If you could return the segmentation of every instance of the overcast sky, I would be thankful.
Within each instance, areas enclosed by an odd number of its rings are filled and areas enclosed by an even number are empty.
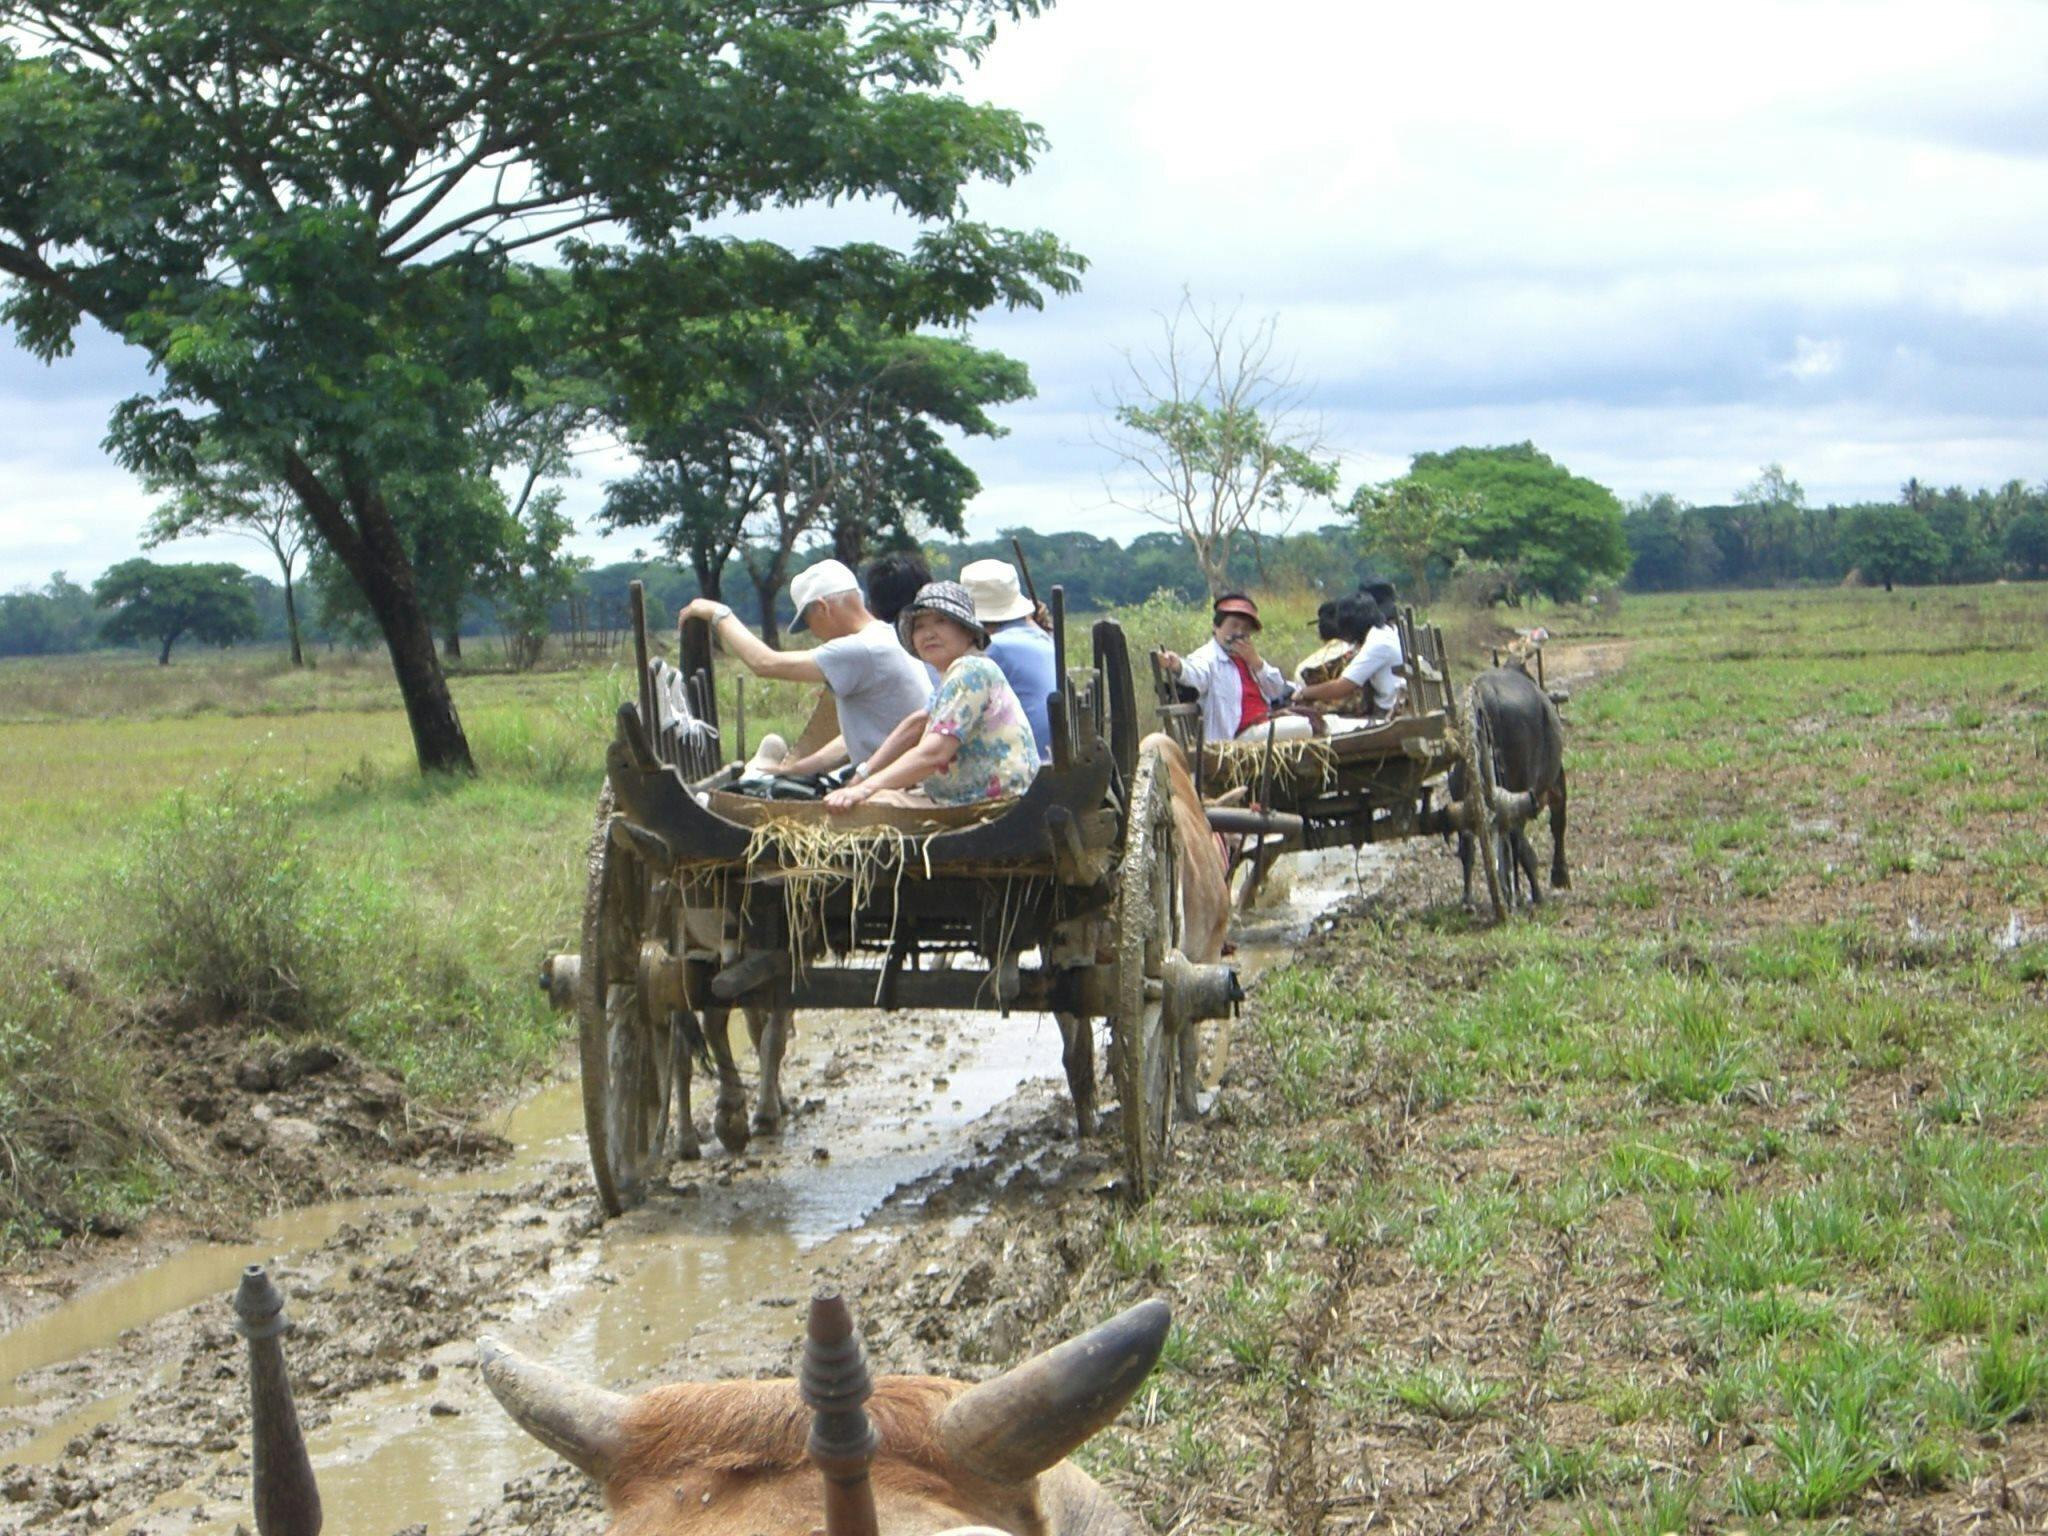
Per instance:
[[[2048,6],[2030,1],[1392,6],[1349,0],[1064,0],[1047,16],[1008,31],[966,90],[1020,110],[1044,127],[1052,147],[1019,185],[974,194],[976,217],[1055,231],[1091,260],[1083,293],[1036,313],[990,317],[976,337],[1029,363],[1039,396],[1004,413],[1010,436],[966,450],[986,487],[970,516],[974,532],[1019,523],[1130,534],[1149,526],[1106,504],[1098,422],[1128,349],[1145,349],[1185,284],[1198,302],[1273,317],[1350,486],[1399,473],[1414,452],[1526,439],[1626,497],[1666,489],[1694,501],[1725,500],[1766,462],[1781,461],[1815,501],[1890,496],[1905,477],[1970,485],[2048,478]],[[98,334],[53,368],[0,341],[0,588],[41,580],[60,567],[80,580],[133,553],[148,501],[98,447],[113,402],[148,383],[134,354]],[[783,215],[750,226],[802,245],[867,236],[879,219],[845,208]],[[585,514],[624,461],[600,448],[586,454],[569,505]],[[176,546],[174,554],[266,562],[260,549],[230,541]],[[600,559],[624,557],[634,541],[584,542]]]

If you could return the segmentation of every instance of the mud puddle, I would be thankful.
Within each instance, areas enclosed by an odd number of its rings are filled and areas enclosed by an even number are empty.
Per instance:
[[[1049,1017],[809,1015],[784,1076],[797,1110],[778,1139],[673,1167],[671,1187],[622,1220],[600,1226],[584,1157],[578,1085],[560,1082],[524,1104],[500,1130],[516,1149],[500,1166],[392,1194],[295,1212],[266,1225],[252,1244],[201,1245],[77,1298],[0,1338],[0,1529],[226,1532],[247,1521],[246,1430],[240,1345],[228,1328],[227,1298],[243,1263],[269,1263],[299,1323],[289,1353],[333,1534],[456,1530],[510,1480],[551,1459],[511,1427],[468,1368],[475,1337],[488,1331],[585,1378],[624,1388],[670,1374],[752,1374],[786,1365],[824,1244],[861,1223],[897,1189],[975,1165],[1023,1124],[1048,1120],[1059,1070],[1059,1032]]]
[[[72,1300],[0,1339],[0,1530],[221,1533],[249,1524],[246,1379],[226,1300],[244,1263],[268,1263],[299,1326],[286,1347],[333,1536],[485,1529],[535,1485],[571,1499],[565,1530],[583,1518],[546,1451],[513,1429],[470,1368],[475,1338],[488,1332],[581,1378],[622,1389],[670,1378],[784,1373],[791,1367],[805,1298],[819,1280],[908,1230],[960,1234],[1005,1180],[1038,1180],[1066,1197],[1114,1183],[1114,1153],[1099,1142],[1074,1147],[1054,1021],[1033,1016],[808,1014],[784,1077],[795,1112],[779,1138],[672,1168],[669,1186],[620,1221],[600,1223],[585,1161],[578,1085],[553,1084],[496,1127],[515,1151],[488,1170],[416,1181],[391,1193],[294,1212],[265,1225],[250,1244],[197,1246]],[[1240,927],[1238,963],[1251,976],[1291,954],[1294,942],[1335,899],[1385,880],[1389,850],[1313,854],[1275,872],[1265,907]]]

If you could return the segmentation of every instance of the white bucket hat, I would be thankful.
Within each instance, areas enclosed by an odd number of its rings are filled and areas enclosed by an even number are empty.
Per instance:
[[[840,594],[859,591],[858,582],[853,572],[842,562],[829,558],[810,566],[792,579],[789,591],[795,611],[792,630],[803,630],[806,625],[805,611],[811,603]]]
[[[993,558],[968,563],[961,569],[960,582],[972,596],[976,617],[984,624],[1001,622],[1026,617],[1033,613],[1035,604],[1021,592],[1018,572],[1011,564]]]

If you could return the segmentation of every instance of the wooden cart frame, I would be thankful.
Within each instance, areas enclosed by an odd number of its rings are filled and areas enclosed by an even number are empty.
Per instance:
[[[936,828],[915,812],[853,812],[888,827],[893,863],[885,880],[807,876],[750,821],[823,817],[822,806],[746,801],[722,793],[743,765],[723,761],[709,627],[684,625],[679,669],[650,654],[642,589],[631,587],[636,696],[619,705],[591,847],[580,951],[551,958],[542,983],[578,1015],[583,1094],[593,1169],[603,1207],[617,1215],[639,1200],[670,1156],[695,1152],[689,1097],[692,1056],[711,1061],[719,1081],[712,1128],[729,1150],[745,1148],[751,1126],[727,1024],[735,1006],[748,1016],[767,1089],[752,1129],[778,1128],[775,1073],[797,1009],[940,1009],[1051,1012],[1060,1023],[1078,1133],[1091,1135],[1097,1118],[1093,1020],[1108,1020],[1127,1193],[1142,1200],[1156,1187],[1175,1118],[1196,1111],[1200,1023],[1228,1015],[1241,994],[1230,966],[1192,964],[1180,951],[1179,853],[1166,767],[1157,749],[1143,754],[1126,640],[1114,621],[1095,623],[1089,665],[1068,667],[1062,595],[1054,589],[1056,666],[1064,687],[1049,700],[1053,757],[1025,794],[988,819]],[[805,901],[793,906],[789,886],[807,879]]]
[[[1203,739],[1201,707],[1153,653],[1150,660],[1161,727],[1190,755],[1211,827],[1231,840],[1230,871],[1244,871],[1239,904],[1250,906],[1275,860],[1287,853],[1465,831],[1476,836],[1496,916],[1506,913],[1495,851],[1493,753],[1468,725],[1449,674],[1441,630],[1417,621],[1411,607],[1396,618],[1407,685],[1400,711],[1383,723],[1302,744],[1252,739],[1220,747]],[[1483,793],[1452,801],[1449,788],[1450,769],[1462,760],[1466,782],[1480,784]],[[1223,784],[1226,751],[1232,771]]]

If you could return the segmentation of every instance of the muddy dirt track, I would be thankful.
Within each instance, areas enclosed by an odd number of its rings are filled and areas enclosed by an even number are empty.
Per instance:
[[[602,1514],[584,1479],[514,1430],[471,1367],[474,1340],[490,1332],[581,1376],[618,1389],[689,1377],[788,1373],[806,1298],[821,1283],[846,1287],[879,1369],[984,1374],[1039,1343],[1049,1288],[1088,1255],[1014,1265],[990,1202],[1065,1205],[1117,1199],[1113,1139],[1075,1143],[1052,1020],[1020,1016],[824,1014],[804,1018],[784,1083],[798,1110],[779,1138],[674,1166],[669,1187],[622,1221],[601,1223],[585,1161],[576,1084],[551,1085],[496,1128],[498,1155],[473,1168],[475,1146],[357,1170],[357,1196],[298,1209],[236,1242],[174,1247],[133,1237],[118,1255],[8,1291],[0,1364],[0,1531],[226,1533],[249,1525],[246,1372],[226,1301],[244,1263],[268,1263],[298,1324],[286,1346],[333,1536],[402,1532],[601,1531]],[[296,1097],[250,1111],[238,1100],[226,1122],[284,1155],[294,1141],[317,1143],[323,1103],[362,1106],[358,1087],[337,1076],[323,1101],[314,1073],[293,1081]],[[1262,927],[1268,945],[1299,932],[1319,910],[1386,866],[1345,857],[1326,860],[1280,899]]]

